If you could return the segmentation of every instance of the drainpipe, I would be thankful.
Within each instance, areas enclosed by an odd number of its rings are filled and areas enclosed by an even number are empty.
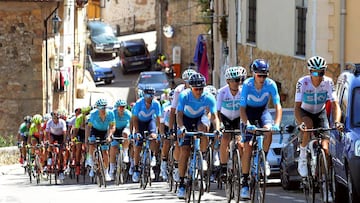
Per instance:
[[[340,12],[340,67],[341,72],[344,70],[345,66],[345,27],[346,19],[345,21],[346,13],[346,0],[341,0],[340,5],[341,3]]]
[[[49,103],[49,87],[48,64],[48,21],[52,15],[56,12],[60,5],[60,2],[58,2],[56,7],[44,21],[45,33],[45,51],[46,69],[46,113],[49,113],[50,108]]]
[[[312,35],[311,40],[312,38],[311,49],[311,54],[312,56],[316,55],[316,46],[317,38],[316,40],[317,34],[317,28],[316,30],[317,26],[317,0],[313,0],[313,4],[312,19]]]

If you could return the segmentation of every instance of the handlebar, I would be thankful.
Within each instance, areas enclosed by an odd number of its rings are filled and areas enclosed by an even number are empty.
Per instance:
[[[213,133],[208,133],[200,131],[196,131],[198,132],[186,132],[184,133],[186,137],[202,136],[213,137],[217,136]]]

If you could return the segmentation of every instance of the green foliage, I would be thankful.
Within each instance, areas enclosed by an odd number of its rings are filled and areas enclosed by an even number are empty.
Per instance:
[[[0,135],[0,147],[2,147],[15,146],[16,142],[16,137],[12,135],[8,136],[6,136]]]

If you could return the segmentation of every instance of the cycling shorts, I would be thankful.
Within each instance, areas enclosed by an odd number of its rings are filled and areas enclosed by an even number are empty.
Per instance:
[[[311,118],[311,119],[313,122],[313,128],[329,128],[329,124],[326,111],[325,107],[322,111],[318,112],[320,113],[313,114],[301,108],[301,116],[302,118],[307,117]],[[323,133],[328,139],[330,135],[330,133],[329,131],[326,131]]]
[[[62,135],[57,135],[50,133],[50,141],[51,141],[50,143],[52,144],[56,142],[61,145],[64,143],[64,136]]]
[[[145,131],[149,132],[149,134],[156,133],[156,121],[154,118],[148,121],[142,121],[138,120],[138,125],[139,133],[143,136]],[[142,146],[143,144],[143,139],[141,139],[135,142],[135,146]]]
[[[85,140],[85,129],[80,129],[79,128],[78,133],[76,137],[77,140],[76,143],[83,143]]]
[[[196,118],[191,118],[184,115],[183,116],[183,123],[186,128],[187,131],[192,132],[196,132],[197,130],[198,124],[199,126],[201,122],[202,124],[201,119],[202,118],[201,116]],[[193,139],[190,137],[184,137],[181,146],[188,145],[190,145],[190,139]]]
[[[272,126],[273,122],[273,119],[270,112],[269,112],[267,108],[263,107],[258,108],[250,107],[248,106],[246,109],[248,120],[250,123],[251,124],[260,127],[262,127],[266,125],[268,126]],[[245,134],[245,136],[242,136],[242,142],[249,142],[252,138],[253,134],[249,133],[242,133],[243,135]],[[245,127],[244,125],[242,126],[243,132],[245,132]]]

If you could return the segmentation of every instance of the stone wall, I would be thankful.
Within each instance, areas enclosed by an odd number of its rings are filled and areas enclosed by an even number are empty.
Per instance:
[[[44,74],[42,70],[42,53],[43,31],[44,27],[41,9],[36,3],[23,3],[19,7],[19,3],[9,2],[2,2],[0,5],[0,59],[0,115],[0,135],[16,135],[18,126],[25,115],[32,115],[36,113],[42,113],[43,107],[43,100],[44,94],[43,89],[45,81],[43,79]]]
[[[270,78],[276,81],[281,83],[281,89],[279,93],[283,95],[286,99],[282,103],[283,108],[293,108],[294,104],[295,88],[297,80],[304,75],[308,74],[308,70],[306,67],[306,59],[298,59],[293,57],[280,55],[267,51],[260,50],[255,47],[238,44],[238,54],[239,64],[247,69],[248,73],[251,73],[249,67],[252,60],[258,58],[262,58],[268,60],[270,64]],[[339,64],[328,64],[326,75],[332,78],[335,82],[340,73]],[[248,74],[250,76],[252,75]]]

